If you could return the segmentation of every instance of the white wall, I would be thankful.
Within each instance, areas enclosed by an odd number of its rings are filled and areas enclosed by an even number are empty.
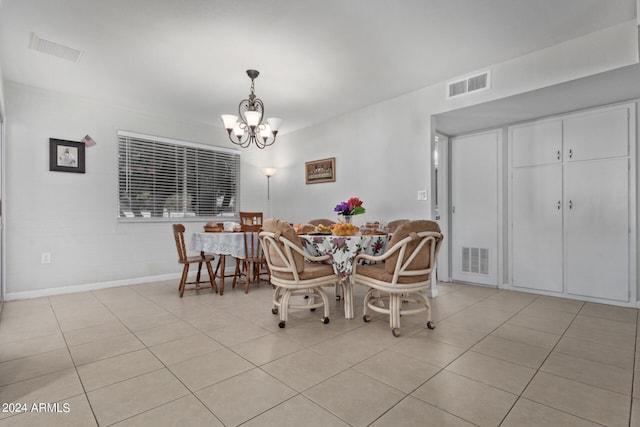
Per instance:
[[[416,201],[416,190],[429,188],[428,144],[424,144],[430,130],[427,125],[428,117],[413,117],[406,113],[405,99],[398,98],[333,120],[329,123],[285,136],[274,148],[276,164],[279,170],[272,183],[273,211],[275,215],[288,221],[297,223],[320,217],[336,218],[333,208],[340,202],[354,196],[362,199],[368,212],[353,219],[357,225],[365,221],[388,221],[399,217],[422,218],[429,216],[429,202]],[[328,157],[336,157],[336,182],[306,185],[304,162]]]
[[[7,110],[6,145],[6,171],[5,215],[7,299],[37,296],[52,293],[145,281],[152,277],[169,277],[181,272],[169,223],[117,223],[117,142],[116,131],[120,129],[203,143],[230,146],[223,129],[212,126],[150,115],[89,100],[9,83],[5,87]],[[86,174],[49,172],[49,137],[79,141],[87,133],[96,141],[97,145],[86,149]],[[243,178],[249,185],[244,194],[252,194],[252,169],[241,165]],[[202,222],[186,223],[187,233],[202,229]],[[51,264],[41,264],[41,252],[51,252]],[[250,208],[263,209],[262,199],[255,204],[242,200]],[[243,152],[242,158],[254,158],[261,153]]]
[[[6,109],[6,171],[5,215],[7,299],[27,297],[137,282],[176,274],[179,270],[168,223],[121,224],[116,221],[117,188],[116,149],[116,131],[120,129],[198,142],[229,146],[224,132],[220,127],[147,114],[72,96],[6,83],[4,90]],[[335,218],[332,207],[349,197],[357,196],[364,200],[367,213],[356,219],[356,223],[373,220],[385,222],[399,217],[430,218],[430,202],[416,201],[416,190],[430,189],[430,163],[431,115],[471,104],[479,103],[637,62],[637,35],[634,21],[629,25],[619,26],[493,67],[493,89],[453,102],[445,100],[445,82],[349,113],[313,127],[280,137],[273,147],[263,150],[254,147],[242,151],[242,171],[241,205],[244,210],[261,210],[292,222],[303,222],[315,217]],[[48,172],[48,141],[50,137],[77,140],[90,134],[99,144],[87,149],[86,175]],[[337,182],[305,186],[304,161],[336,156]],[[275,165],[279,170],[271,180],[271,201],[266,200],[266,179],[261,168]],[[41,252],[52,252],[52,264],[41,264]],[[187,232],[199,230],[203,223],[187,223]]]
[[[336,218],[332,210],[335,204],[351,196],[359,196],[363,201],[368,213],[354,219],[356,224],[377,220],[384,222],[399,218],[430,218],[430,193],[428,202],[417,201],[417,190],[430,189],[430,143],[432,136],[431,115],[501,98],[635,63],[638,59],[636,22],[633,20],[520,58],[487,67],[492,73],[492,89],[447,101],[445,82],[349,113],[313,127],[284,136],[274,147],[275,166],[280,169],[273,181],[273,215],[295,223],[318,217]],[[304,161],[336,156],[337,182],[305,185]],[[447,58],[435,58],[439,63]]]

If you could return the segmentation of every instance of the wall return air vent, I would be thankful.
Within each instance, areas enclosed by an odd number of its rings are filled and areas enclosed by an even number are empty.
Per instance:
[[[489,273],[489,248],[482,248],[462,247],[462,271],[468,273],[474,273],[488,275]]]
[[[32,32],[29,47],[37,51],[51,55],[74,62],[78,62],[83,52],[82,50],[76,49],[57,42],[42,38],[36,34]]]
[[[452,98],[483,90],[490,88],[490,71],[484,71],[484,72],[452,82],[447,84],[447,98]]]

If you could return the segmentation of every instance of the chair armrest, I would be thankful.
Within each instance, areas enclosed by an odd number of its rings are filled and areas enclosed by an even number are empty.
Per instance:
[[[358,254],[354,259],[354,265],[361,259],[378,262],[385,260],[392,255],[397,251],[404,245],[406,240],[410,239],[412,238],[408,237],[398,242],[392,247],[382,254],[375,256],[367,254]]]

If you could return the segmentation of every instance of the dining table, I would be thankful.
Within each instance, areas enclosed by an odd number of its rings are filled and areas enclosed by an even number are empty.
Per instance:
[[[219,269],[220,273],[219,295],[223,295],[224,291],[224,279],[231,276],[225,275],[226,260],[226,256],[231,256],[237,259],[246,258],[244,232],[197,232],[192,234],[189,250],[194,251],[198,251],[204,253],[211,253],[219,256],[219,264],[216,270],[216,278]],[[256,246],[258,243],[258,232],[246,232],[251,234]]]
[[[391,238],[391,234],[357,234],[348,236],[309,234],[311,235],[299,235],[300,242],[307,253],[313,256],[331,255],[327,262],[332,264],[335,272],[340,278],[344,293],[343,297],[345,318],[350,319],[354,318],[353,290],[352,275],[354,259],[359,254],[379,255],[385,252]]]

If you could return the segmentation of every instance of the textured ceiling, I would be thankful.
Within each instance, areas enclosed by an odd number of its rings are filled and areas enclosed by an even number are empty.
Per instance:
[[[256,81],[256,94],[265,101],[267,116],[282,116],[284,134],[326,120],[336,115],[434,84],[512,58],[635,18],[635,0],[267,0],[2,0],[0,11],[0,63],[5,80],[103,100],[131,107],[220,125],[219,114],[236,112],[238,102],[248,95],[250,82],[244,71],[253,67],[262,73]],[[28,49],[31,33],[84,52],[77,63]]]

